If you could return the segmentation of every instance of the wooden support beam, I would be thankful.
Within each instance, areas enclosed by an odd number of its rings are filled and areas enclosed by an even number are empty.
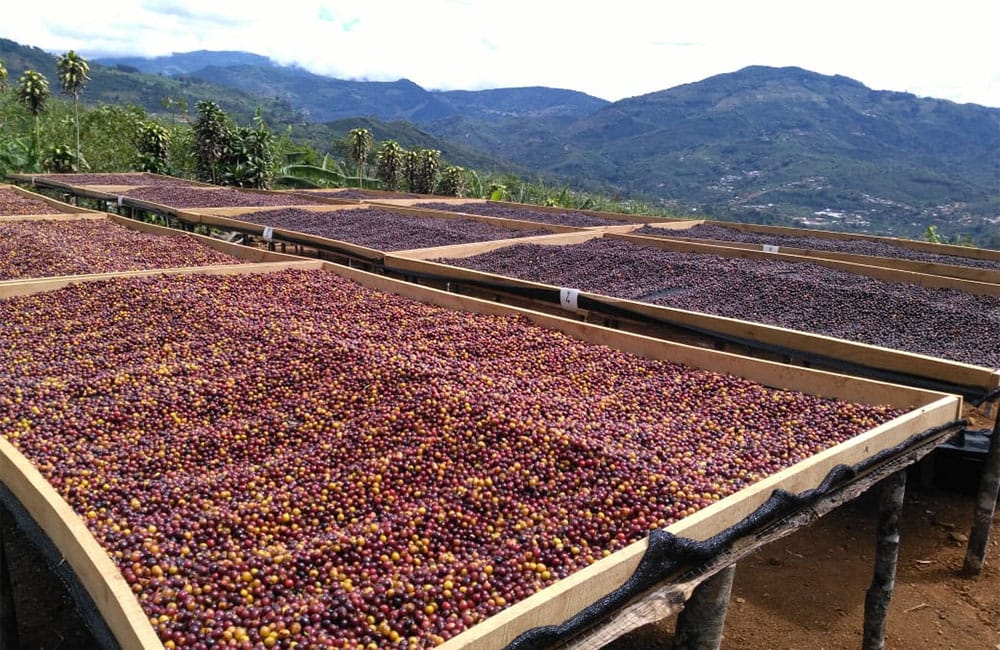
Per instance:
[[[976,506],[965,559],[962,574],[971,577],[979,574],[984,564],[991,526],[995,512],[997,499],[1000,492],[1000,408],[997,413],[991,436],[987,455],[982,472],[982,476],[976,502]]]
[[[900,536],[900,528],[899,523],[902,513],[905,492],[906,474],[905,470],[901,470],[882,481],[881,488],[874,573],[872,582],[866,594],[862,646],[863,650],[882,650],[884,646],[886,619],[894,588]]]
[[[734,563],[697,586],[678,617],[672,646],[673,650],[718,650],[721,645],[723,632],[736,568]]]

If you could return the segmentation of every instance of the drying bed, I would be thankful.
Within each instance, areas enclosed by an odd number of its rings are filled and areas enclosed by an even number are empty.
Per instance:
[[[71,186],[89,186],[98,185],[121,186],[172,186],[203,185],[199,183],[183,178],[138,172],[136,173],[81,173],[45,174],[29,177],[32,182],[40,180],[52,181]]]
[[[356,284],[327,271],[285,271],[264,275],[116,278],[0,301],[0,361],[13,371],[0,378],[3,432],[73,507],[114,560],[164,644],[204,647],[219,640],[285,646],[293,640],[331,645],[434,646],[600,558],[781,470],[901,416],[905,409],[819,398],[667,361],[635,356],[534,325],[525,316],[475,314],[436,307]]]
[[[157,235],[130,229],[106,219],[55,220],[43,219],[27,221],[0,222],[0,281],[57,276],[117,272],[162,268],[185,267],[241,263],[239,259],[208,247],[191,236],[175,233],[169,236]]]
[[[32,197],[11,187],[0,186],[0,216],[58,214],[62,212],[58,207],[41,197]]]
[[[374,190],[366,190],[354,188],[342,189],[318,190],[294,191],[289,192],[303,196],[321,196],[326,198],[356,200],[385,199],[416,199],[421,197],[420,194],[401,192],[397,192]]]
[[[887,282],[806,262],[734,258],[705,254],[668,251],[618,240],[601,238],[567,246],[517,245],[470,257],[438,260],[449,265],[644,302],[768,324],[993,368],[1000,368],[1000,297],[988,295],[976,295],[951,289],[934,289],[906,283]]]
[[[321,198],[307,198],[297,194],[244,190],[225,187],[203,186],[171,186],[138,187],[124,191],[123,196],[126,201],[130,199],[175,208],[187,208],[200,207],[207,208],[220,207],[287,206],[323,203],[329,203]]]
[[[588,213],[568,210],[564,211],[544,211],[516,205],[491,202],[473,202],[463,203],[441,202],[422,202],[413,204],[414,208],[434,209],[475,215],[576,227],[586,227],[622,225],[622,221],[599,217]]]
[[[503,239],[549,235],[550,231],[542,229],[517,229],[474,219],[460,219],[425,216],[412,212],[406,214],[380,208],[370,207],[323,211],[289,208],[232,215],[234,219],[281,229],[309,234],[354,244],[381,251],[395,251]]]
[[[668,230],[646,225],[632,234],[687,239],[699,239],[778,246],[891,258],[942,264],[957,265],[996,270],[1000,268],[1000,261],[934,253],[896,245],[890,242],[865,239],[832,238],[816,236],[753,232],[711,223],[701,223],[686,229]]]

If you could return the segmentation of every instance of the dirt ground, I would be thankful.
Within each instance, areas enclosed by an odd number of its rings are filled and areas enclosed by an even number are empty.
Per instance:
[[[723,650],[854,650],[861,649],[864,597],[872,578],[878,505],[877,490],[873,490],[797,532],[764,548],[737,566],[722,646]],[[941,453],[933,458],[934,482],[922,486],[920,470],[913,468],[908,477],[895,590],[887,621],[885,649],[1000,650],[1000,517],[994,517],[985,569],[977,578],[960,577],[974,508],[975,465]],[[632,633],[607,646],[605,650],[669,650],[670,639],[676,620],[672,618]],[[971,424],[986,427],[991,422],[974,416]]]

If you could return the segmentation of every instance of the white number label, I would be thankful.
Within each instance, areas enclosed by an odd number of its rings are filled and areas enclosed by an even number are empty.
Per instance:
[[[578,289],[560,288],[560,301],[562,308],[569,310],[577,310],[579,291]]]

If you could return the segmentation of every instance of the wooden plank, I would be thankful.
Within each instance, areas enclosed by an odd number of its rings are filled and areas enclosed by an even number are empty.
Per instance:
[[[1000,296],[1000,284],[967,280],[920,273],[829,259],[824,259],[781,253],[771,253],[760,250],[749,250],[727,246],[718,246],[683,240],[664,239],[657,237],[646,237],[630,234],[606,233],[606,237],[630,242],[642,246],[649,246],[669,251],[717,255],[730,258],[773,260],[792,262],[806,262],[890,282],[915,284],[929,288],[948,288],[978,295]]]
[[[667,531],[679,536],[704,540],[747,517],[778,488],[797,493],[816,487],[835,466],[841,464],[855,465],[882,449],[892,447],[929,428],[959,418],[961,398],[945,396],[940,399],[846,442],[831,448],[733,494],[667,527]],[[565,578],[458,635],[439,647],[443,650],[502,648],[521,634],[535,627],[560,624],[624,584],[635,571],[646,549],[647,541],[641,540]]]
[[[631,214],[539,205],[482,199],[438,197],[433,196],[416,199],[381,199],[374,201],[369,199],[368,203],[398,206],[417,206],[421,203],[446,203],[452,205],[459,206],[464,203],[482,204],[488,203],[514,209],[552,213],[556,214],[569,212],[583,214],[605,219],[614,222],[633,225],[639,227],[647,223],[668,223],[678,219],[640,214]]]
[[[162,644],[130,587],[106,551],[97,541],[80,518],[38,471],[5,437],[0,436],[0,475],[4,484],[15,496],[63,555],[90,596],[121,648],[162,649]]]
[[[220,275],[231,275],[270,272],[288,269],[319,269],[323,263],[318,260],[298,259],[294,261],[215,265],[194,267],[182,267],[166,269],[153,269],[95,274],[4,281],[0,282],[0,299],[16,296],[30,295],[45,291],[49,291],[75,284],[104,280],[119,277],[141,277],[165,275],[201,274]]]
[[[501,248],[519,244],[566,245],[580,243],[602,236],[600,232],[592,229],[574,229],[574,231],[543,236],[527,237],[499,240],[397,251],[387,254],[387,257],[400,258],[399,262],[401,267],[405,267],[405,260],[427,260],[437,258],[446,258],[450,259],[470,257]],[[413,268],[419,268],[419,264]]]

